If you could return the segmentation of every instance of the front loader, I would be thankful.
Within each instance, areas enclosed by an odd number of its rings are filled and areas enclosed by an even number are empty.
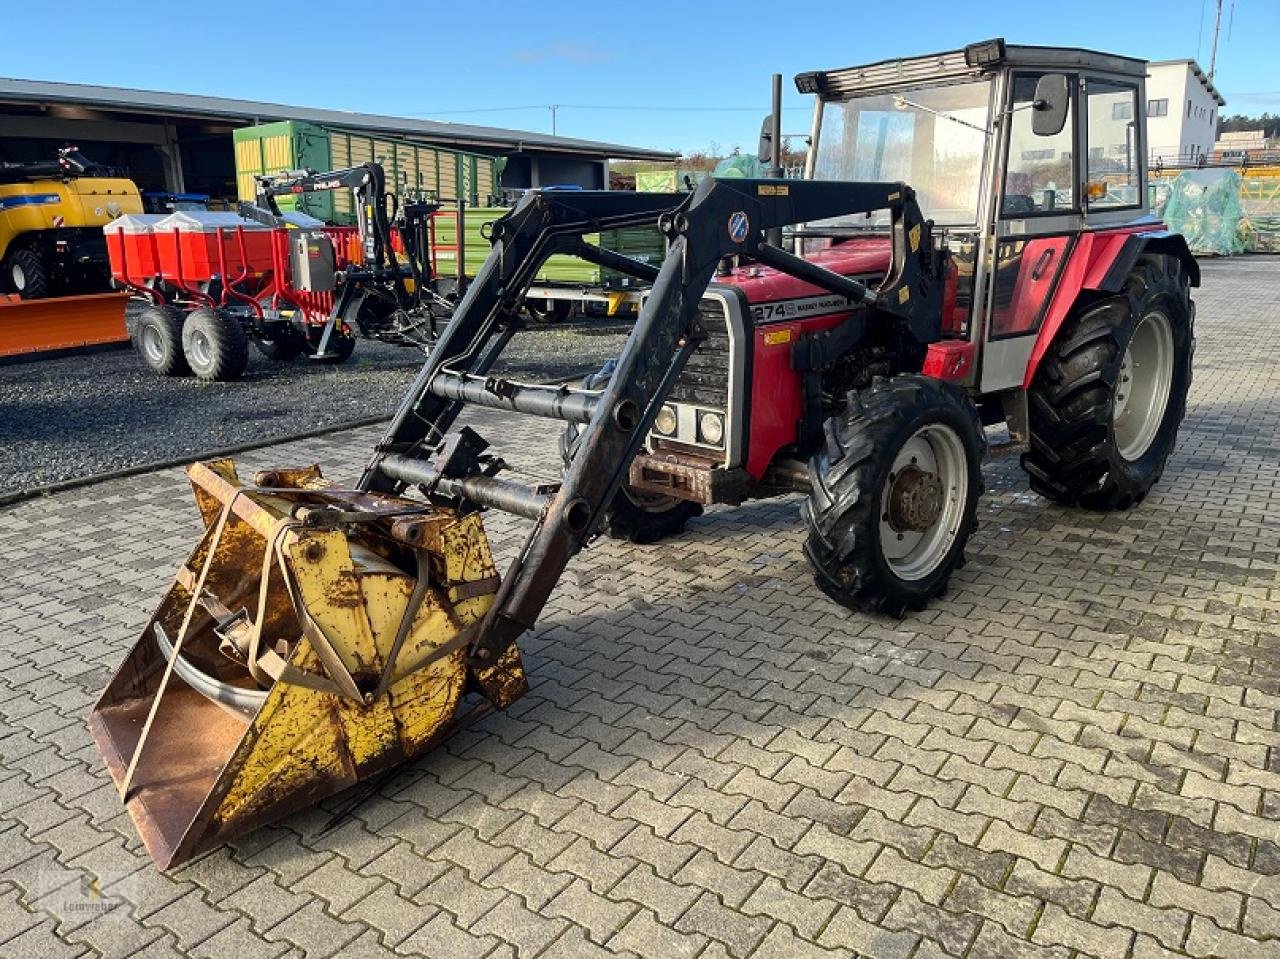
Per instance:
[[[647,543],[676,533],[705,506],[797,493],[814,582],[836,602],[866,612],[903,616],[944,594],[976,525],[986,427],[1004,423],[1036,490],[1062,504],[1123,511],[1142,501],[1163,473],[1187,405],[1198,269],[1182,241],[1147,210],[1140,115],[1146,64],[1123,56],[986,42],[959,51],[797,76],[799,90],[819,94],[806,180],[705,180],[691,195],[534,191],[492,226],[491,249],[353,489],[327,484],[316,468],[268,470],[245,484],[226,460],[189,469],[206,533],[90,717],[97,743],[153,858],[165,868],[418,755],[485,710],[506,707],[528,687],[516,641],[533,626],[571,558],[599,533]],[[577,388],[530,383],[491,372],[522,324],[521,303],[542,262],[556,253],[575,256],[651,285],[620,355]],[[563,423],[561,480],[522,484],[476,429],[455,422],[467,405]],[[669,244],[660,269],[586,242],[589,233],[655,224]],[[484,510],[509,512],[533,524],[503,576],[496,574],[483,526]]]
[[[745,253],[865,306],[866,321],[881,317],[925,341],[936,335],[941,278],[937,253],[909,189],[900,184],[740,181],[707,181],[693,196],[612,192],[529,195],[493,228],[493,248],[353,490],[332,486],[315,469],[271,470],[244,484],[228,461],[198,464],[188,471],[207,531],[91,715],[91,728],[148,850],[165,869],[249,829],[317,801],[424,751],[448,732],[462,693],[475,691],[497,709],[527,690],[516,639],[533,626],[566,565],[592,536],[685,362],[707,335],[699,321],[699,303],[722,258]],[[520,328],[521,297],[543,260],[555,253],[570,253],[654,283],[608,384],[597,391],[527,384],[488,375],[495,361]],[[760,231],[826,216],[878,209],[891,211],[896,270],[877,291],[762,242]],[[525,485],[499,474],[503,463],[473,429],[450,430],[466,404],[578,423],[579,446],[559,485]],[[671,243],[660,270],[584,242],[585,234],[657,221]],[[504,578],[496,575],[481,521],[486,508],[531,519],[534,526]]]

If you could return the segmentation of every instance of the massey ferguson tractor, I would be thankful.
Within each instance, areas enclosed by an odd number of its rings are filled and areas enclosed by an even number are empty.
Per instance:
[[[644,542],[674,533],[707,505],[798,493],[816,583],[839,604],[898,616],[942,594],[974,528],[987,426],[1004,422],[1036,490],[1058,503],[1110,511],[1138,504],[1161,475],[1183,416],[1191,372],[1196,265],[1185,244],[1147,211],[1144,61],[1082,50],[1015,46],[996,40],[937,55],[799,75],[797,88],[817,96],[806,179],[705,180],[691,195],[535,191],[492,227],[491,250],[354,487],[329,484],[315,467],[268,470],[245,483],[228,460],[189,469],[206,532],[92,714],[90,725],[149,851],[163,868],[422,753],[480,710],[505,707],[528,688],[516,640],[533,626],[568,562],[600,532]],[[535,384],[490,372],[505,347],[522,332],[521,299],[545,258],[568,253],[651,284],[636,322],[618,358],[580,388]],[[521,483],[475,428],[454,422],[467,405],[566,422],[560,482]],[[593,232],[655,223],[669,241],[659,269],[586,242]],[[482,525],[487,509],[527,518],[531,529],[504,576],[496,572]]]

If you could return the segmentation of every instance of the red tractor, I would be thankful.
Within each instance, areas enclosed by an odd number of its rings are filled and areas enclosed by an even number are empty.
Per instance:
[[[799,491],[815,580],[838,603],[898,615],[942,594],[974,528],[987,423],[1006,422],[1036,489],[1061,503],[1120,510],[1140,501],[1159,477],[1174,444],[1190,384],[1196,266],[1184,242],[1147,213],[1143,62],[1126,57],[989,42],[946,54],[799,76],[799,89],[818,94],[808,179],[706,179],[691,195],[533,191],[491,227],[492,250],[441,334],[354,490],[330,485],[315,468],[270,470],[243,485],[227,460],[189,470],[207,530],[90,719],[113,776],[156,859],[166,865],[381,771],[447,736],[463,690],[502,709],[528,689],[516,640],[534,625],[569,560],[600,531],[646,541],[674,532],[706,505]],[[546,258],[570,254],[652,285],[618,359],[581,388],[531,383],[491,373],[504,348],[525,329],[524,297]],[[568,421],[560,482],[518,483],[473,428],[455,423],[467,404]],[[505,576],[496,575],[478,510],[499,509],[533,521]],[[603,231],[656,224],[669,243],[660,269],[588,242]],[[213,728],[193,766],[190,724]],[[154,718],[155,744],[139,763]]]
[[[975,525],[986,425],[1005,422],[1035,490],[1057,502],[1105,511],[1140,503],[1164,468],[1185,410],[1194,342],[1191,288],[1200,274],[1185,242],[1148,211],[1143,60],[1083,50],[1009,45],[995,39],[952,52],[798,75],[798,90],[817,95],[806,180],[711,180],[690,196],[534,195],[494,228],[495,252],[428,364],[363,480],[369,489],[394,492],[415,484],[442,503],[513,506],[510,489],[488,503],[479,486],[511,483],[492,477],[443,499],[437,467],[407,460],[439,444],[461,401],[566,418],[566,476],[554,502],[574,500],[582,475],[618,474],[602,496],[584,496],[569,552],[600,530],[643,543],[674,533],[707,505],[803,491],[808,555],[820,588],[843,605],[900,615],[943,593]],[[482,375],[515,328],[501,307],[526,278],[522,255],[538,261],[549,251],[570,252],[655,283],[623,355],[576,391],[555,393]],[[662,274],[582,241],[587,230],[656,218],[671,244]],[[590,434],[626,426],[627,439],[597,450]],[[522,499],[524,513],[543,517],[546,493]],[[596,416],[627,394],[626,415]],[[789,224],[790,251],[767,240]],[[522,572],[556,581],[558,568]],[[665,321],[670,344],[649,328]]]
[[[799,75],[799,91],[817,94],[806,176],[818,180],[900,181],[909,185],[941,261],[929,288],[909,291],[931,303],[925,324],[870,321],[852,299],[746,255],[719,270],[700,311],[707,335],[672,388],[605,519],[609,532],[643,542],[674,532],[706,505],[794,490],[806,492],[807,553],[820,586],[840,603],[898,613],[942,593],[974,526],[984,425],[1006,421],[1012,440],[1028,445],[1021,461],[1036,492],[1061,503],[1106,511],[1139,503],[1159,477],[1174,444],[1191,376],[1194,307],[1188,293],[1200,274],[1183,238],[1168,232],[1148,210],[1143,61],[1082,50],[1008,46],[998,39],[939,55]],[[891,217],[887,209],[806,222],[791,234],[808,262],[875,287],[892,274]]]

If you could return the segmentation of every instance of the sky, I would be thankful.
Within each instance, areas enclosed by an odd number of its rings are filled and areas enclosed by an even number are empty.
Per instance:
[[[1081,46],[1154,60],[1192,57],[1209,67],[1215,0],[1058,0],[1046,3],[918,0],[898,5],[873,0],[705,3],[662,0],[501,2],[311,2],[226,0],[181,4],[166,0],[74,1],[54,4],[0,0],[7,22],[32,42],[6,44],[0,75],[213,95],[551,133],[553,105],[559,135],[677,151],[754,149],[763,115],[769,111],[770,74],[784,74],[783,133],[807,133],[812,105],[791,83],[795,73],[957,48],[977,40],[1001,36],[1011,43]],[[1273,45],[1280,34],[1280,0],[1224,0],[1215,82],[1228,101],[1224,114],[1280,112],[1280,77]]]

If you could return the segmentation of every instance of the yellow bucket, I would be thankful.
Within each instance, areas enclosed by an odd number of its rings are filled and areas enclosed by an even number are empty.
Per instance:
[[[252,488],[242,485],[230,460],[195,464],[187,470],[207,530],[91,714],[89,726],[148,851],[161,868],[168,868],[242,833],[316,802],[427,750],[447,733],[466,689],[474,688],[502,707],[528,689],[519,655],[514,645],[494,664],[477,669],[467,661],[467,647],[492,603],[499,582],[480,515],[458,515],[418,501],[334,488],[314,468],[259,473]]]

